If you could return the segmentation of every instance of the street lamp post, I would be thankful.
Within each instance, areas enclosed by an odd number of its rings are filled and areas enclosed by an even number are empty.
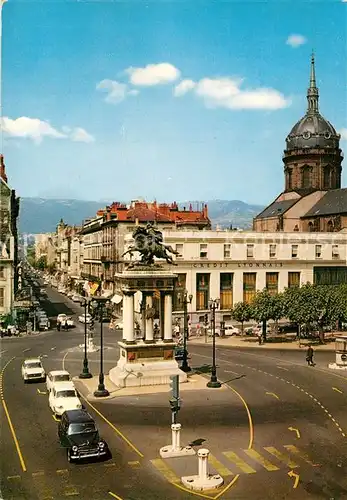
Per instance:
[[[80,379],[85,379],[92,378],[92,374],[89,371],[88,363],[87,350],[87,308],[88,302],[87,298],[85,298],[84,303],[84,319],[85,317],[84,326],[84,352],[83,369],[82,373],[79,376]]]
[[[213,346],[213,358],[212,365],[211,378],[209,382],[207,383],[207,387],[212,388],[220,388],[222,384],[218,381],[216,371],[216,348],[215,339],[216,335],[215,328],[215,312],[219,305],[219,299],[210,299],[209,303],[209,307],[211,311],[212,315],[212,324]]]
[[[103,313],[104,305],[109,300],[103,297],[98,297],[94,299],[98,305],[98,310],[100,314],[100,367],[99,380],[98,389],[94,393],[94,397],[104,397],[109,396],[109,391],[105,387],[104,383],[103,362]]]
[[[184,316],[184,336],[183,341],[184,339],[183,355],[182,364],[180,368],[182,371],[186,372],[190,372],[191,368],[188,364],[187,342],[188,336],[188,303],[191,304],[193,296],[190,294],[188,297],[188,292],[186,289],[183,296]]]

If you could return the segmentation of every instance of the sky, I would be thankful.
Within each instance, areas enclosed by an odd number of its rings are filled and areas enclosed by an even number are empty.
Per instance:
[[[269,204],[283,189],[284,181],[282,157],[286,138],[292,127],[306,112],[311,52],[315,52],[317,83],[320,93],[320,111],[341,134],[341,148],[347,151],[347,48],[346,31],[347,1],[272,0],[262,1],[185,0],[167,1],[126,0],[122,1],[8,0],[2,8],[2,111],[3,149],[9,182],[20,196],[118,201],[142,198],[164,202],[189,200],[236,199],[255,204]],[[343,185],[347,186],[347,166],[343,169]]]

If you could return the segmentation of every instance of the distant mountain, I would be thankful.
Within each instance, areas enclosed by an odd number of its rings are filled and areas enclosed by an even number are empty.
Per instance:
[[[97,210],[104,207],[111,202],[103,201],[91,201],[37,198],[25,198],[21,198],[20,206],[19,229],[21,233],[34,234],[49,232],[54,232],[60,219],[71,225],[80,225],[86,219],[95,216]],[[245,229],[252,227],[252,220],[264,207],[256,205],[250,205],[241,201],[235,200],[230,201],[224,200],[213,200],[207,202],[210,218],[214,227],[218,225],[223,228],[236,227]],[[194,210],[201,209],[203,203],[199,201],[179,203],[181,207],[185,206],[188,210],[190,203]]]

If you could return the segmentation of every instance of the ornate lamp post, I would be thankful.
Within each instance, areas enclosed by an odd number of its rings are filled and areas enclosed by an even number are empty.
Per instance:
[[[220,388],[222,384],[218,381],[216,371],[216,355],[215,332],[215,312],[217,308],[218,310],[219,304],[219,299],[210,299],[209,302],[209,307],[211,311],[212,315],[212,324],[213,346],[213,358],[212,365],[211,378],[209,382],[207,383],[207,387],[212,388]]]
[[[109,391],[105,387],[104,383],[103,362],[103,312],[105,304],[109,299],[102,297],[95,297],[94,299],[98,306],[98,310],[100,317],[99,316],[100,322],[100,367],[99,380],[98,389],[94,393],[94,397],[105,397],[109,395]]]
[[[89,371],[88,365],[87,350],[87,310],[88,302],[89,302],[87,298],[85,298],[84,301],[84,314],[85,318],[84,325],[84,352],[83,369],[80,375],[79,376],[80,379],[85,379],[92,378],[92,374]]]
[[[188,364],[187,354],[187,349],[188,327],[188,303],[191,304],[193,296],[190,294],[188,297],[188,291],[186,290],[185,289],[183,297],[184,315],[184,338],[183,357],[182,364],[180,368],[182,371],[186,372],[190,372],[191,368]]]

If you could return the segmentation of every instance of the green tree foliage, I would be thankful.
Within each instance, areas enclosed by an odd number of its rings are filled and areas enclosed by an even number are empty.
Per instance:
[[[244,330],[244,322],[245,322],[249,321],[252,317],[252,308],[250,304],[243,302],[239,302],[234,305],[234,306],[231,312],[232,318],[236,321],[240,323],[241,323],[241,332],[243,336]]]
[[[47,259],[45,255],[42,255],[35,263],[35,267],[40,270],[43,270],[47,268]]]
[[[283,295],[279,294],[271,295],[267,289],[262,290],[264,291],[258,291],[251,305],[252,309],[252,316],[254,319],[263,323],[263,335],[265,341],[266,339],[266,322],[269,320],[273,320],[277,323],[278,320],[284,317],[284,312]]]

